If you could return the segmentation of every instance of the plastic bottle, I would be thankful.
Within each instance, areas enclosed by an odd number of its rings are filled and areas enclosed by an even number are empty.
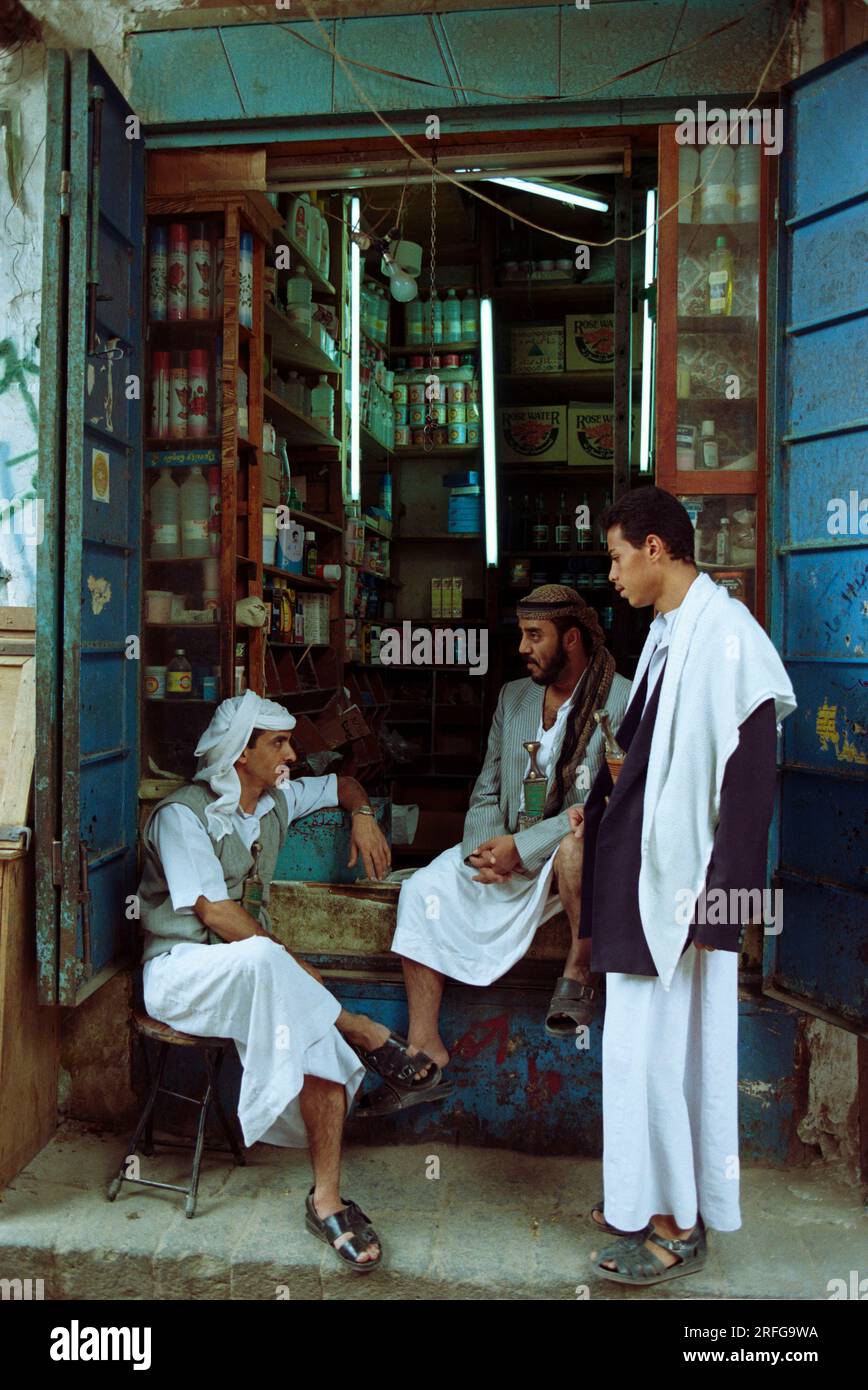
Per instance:
[[[717,469],[719,465],[718,448],[718,443],[715,433],[715,420],[703,420],[701,428],[701,465],[703,469]]]
[[[208,320],[211,316],[212,280],[212,250],[210,237],[206,223],[202,221],[195,221],[190,226],[188,277],[188,299],[189,315],[190,319]],[[252,281],[252,237],[251,239],[251,283]]]
[[[207,477],[209,501],[209,521],[208,528],[209,556],[218,556],[220,552],[221,526],[220,520],[221,512],[221,485],[220,468],[216,466],[208,467]]]
[[[741,223],[758,221],[759,215],[760,154],[758,146],[751,144],[737,147],[735,158],[735,182],[737,199],[735,213],[735,221]]]
[[[320,374],[317,386],[313,388],[310,394],[310,414],[312,419],[330,434],[334,434],[334,390],[325,374]]]
[[[405,305],[405,328],[406,344],[415,345],[422,343],[423,329],[423,314],[424,306],[423,301],[418,298]]]
[[[304,382],[297,371],[291,370],[287,376],[284,398],[291,407],[300,413],[305,414],[305,391]]]
[[[331,230],[330,221],[325,212],[325,203],[319,204],[321,219],[321,233],[319,263],[320,272],[324,279],[328,280],[330,268],[330,236]]]
[[[167,291],[168,251],[168,238],[166,226],[154,226],[151,234],[149,280],[149,314],[152,322],[166,321],[168,304]]]
[[[315,532],[306,530],[305,535],[304,573],[310,577],[315,577],[318,560],[318,553]]]
[[[238,315],[239,323],[249,328],[253,327],[253,237],[251,233],[242,232],[239,241],[239,275],[238,298]]]
[[[384,287],[378,286],[376,290],[375,305],[376,338],[378,342],[385,343],[387,339],[388,329],[388,302]]]
[[[443,304],[443,339],[445,343],[457,342],[461,340],[462,326],[462,315],[461,302],[458,298],[456,288],[450,288]]]
[[[203,349],[191,349],[188,355],[187,390],[187,433],[190,438],[200,438],[208,435],[209,406],[209,353]]]
[[[732,255],[725,236],[717,236],[715,250],[711,252],[709,260],[708,287],[708,314],[717,316],[732,315],[732,284],[733,266]]]
[[[289,318],[306,337],[310,335],[312,311],[312,284],[304,267],[299,265],[289,278],[287,285],[287,314]]]
[[[189,253],[188,230],[186,223],[172,223],[169,229],[167,283],[167,316],[169,321],[179,321],[186,320],[188,313],[188,285]]]
[[[322,219],[316,201],[315,196],[312,192],[309,196],[309,225],[308,256],[314,267],[319,268],[322,234]]]
[[[173,657],[166,670],[166,698],[189,698],[192,694],[192,670],[191,663],[187,660],[184,649],[176,649]]]
[[[150,490],[151,543],[150,559],[172,559],[180,557],[180,489],[172,478],[171,470],[167,467],[159,469],[159,477]]]
[[[720,526],[716,536],[715,545],[715,560],[717,564],[725,565],[730,563],[730,549],[729,520],[726,516],[720,520]]]
[[[693,212],[696,196],[692,192],[697,186],[700,176],[700,156],[697,148],[684,146],[679,149],[679,190],[678,223],[683,224],[691,224],[694,220]]]
[[[181,552],[183,558],[207,557],[210,553],[209,536],[210,503],[208,485],[200,466],[192,466],[187,478],[180,488]]]
[[[479,339],[479,300],[474,290],[469,290],[461,303],[461,336],[462,340],[476,343]]]
[[[735,150],[728,146],[720,145],[705,145],[700,156],[700,177],[703,181],[700,196],[700,220],[702,224],[728,223],[733,220],[736,198],[734,178],[735,164]]]
[[[308,194],[302,194],[292,200],[287,227],[289,238],[304,255],[309,254],[311,220],[310,215],[310,202]]]

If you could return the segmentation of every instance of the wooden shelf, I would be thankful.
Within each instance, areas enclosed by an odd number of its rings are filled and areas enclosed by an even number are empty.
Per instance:
[[[150,452],[163,451],[180,451],[214,449],[219,449],[223,442],[222,435],[210,435],[208,436],[177,438],[161,438],[146,437],[144,441],[145,450]],[[155,467],[160,465],[151,464],[146,466]]]
[[[269,648],[276,648],[298,650],[329,649],[330,644],[318,643],[290,642],[274,639],[270,635],[266,635]],[[287,692],[291,694],[299,692]]]
[[[320,591],[333,592],[341,581],[329,581],[316,579],[305,575],[294,574],[276,566],[262,565],[263,573],[280,577],[286,580],[290,587],[306,588]]]
[[[433,345],[433,355],[441,357],[446,354],[476,352],[480,351],[480,343],[478,339],[446,343],[437,343]],[[427,355],[432,353],[432,345],[428,342],[418,344],[391,345],[388,349],[390,355],[404,354],[409,355]]]
[[[605,299],[614,302],[614,283],[591,284],[576,282],[550,282],[526,280],[505,283],[495,287],[492,293],[495,300],[507,302],[520,301],[525,304],[529,301],[545,302],[560,305],[571,303],[580,304],[588,301]]]
[[[614,369],[607,368],[598,370],[574,372],[525,374],[497,373],[498,386],[513,388],[527,393],[536,392],[554,395],[561,394],[567,391],[579,391],[586,388],[596,391],[607,388],[614,392]],[[634,369],[632,375],[635,384],[641,381],[641,369]]]
[[[146,629],[169,630],[181,629],[196,630],[219,633],[221,625],[219,620],[206,623],[183,621],[171,622],[152,622],[146,621],[144,625]]]
[[[288,510],[290,516],[302,520],[307,523],[341,534],[343,533],[343,527],[320,516],[301,510],[292,508]]]
[[[584,475],[596,475],[603,474],[611,478],[612,464],[603,464],[590,466],[561,464],[547,466],[506,463],[501,466],[501,476],[557,477],[577,479]],[[638,470],[632,468],[631,473],[638,474]]]
[[[444,446],[436,446],[429,450],[423,447],[407,446],[396,448],[393,452],[393,456],[398,458],[423,457],[429,457],[446,458],[476,455],[481,451],[481,445],[446,445]]]
[[[476,541],[482,540],[484,532],[456,533],[404,534],[395,535],[392,539],[396,541],[406,540],[418,543],[423,542]]]
[[[734,315],[677,315],[677,328],[679,334],[688,333],[733,333],[742,336],[756,336],[758,329],[757,317],[753,315],[738,316]]]
[[[396,538],[391,532],[386,533],[374,522],[364,517],[362,519],[364,529],[368,530],[382,538],[390,541]]]
[[[272,391],[263,389],[264,411],[267,419],[273,415],[277,417],[275,423],[280,424],[289,442],[298,442],[340,447],[340,441],[293,407]]]
[[[360,424],[359,428],[361,453],[379,461],[387,461],[392,451],[375,437],[366,425]]]
[[[302,369],[339,376],[341,371],[340,365],[304,336],[286,314],[272,304],[265,304],[266,332],[271,332],[272,344],[272,360],[278,360]]]

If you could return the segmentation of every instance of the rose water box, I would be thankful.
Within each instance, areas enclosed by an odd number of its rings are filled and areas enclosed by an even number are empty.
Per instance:
[[[499,412],[498,453],[501,460],[512,462],[526,462],[562,463],[567,461],[567,410],[565,405],[549,406],[519,406],[503,408]]]

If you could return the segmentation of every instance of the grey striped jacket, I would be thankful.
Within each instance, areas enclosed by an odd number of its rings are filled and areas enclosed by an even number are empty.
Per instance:
[[[514,833],[516,846],[526,870],[539,871],[570,826],[566,809],[516,833],[523,781],[528,759],[522,743],[536,738],[546,687],[534,683],[529,677],[505,683],[501,689],[490,732],[484,765],[474,786],[463,831],[462,856],[466,857],[484,841],[498,835]],[[586,776],[581,787],[575,783],[566,789],[564,807],[584,803],[604,757],[604,746],[600,728],[595,728],[585,755]],[[624,677],[615,674],[606,702],[613,729],[617,730],[627,706],[631,685]]]

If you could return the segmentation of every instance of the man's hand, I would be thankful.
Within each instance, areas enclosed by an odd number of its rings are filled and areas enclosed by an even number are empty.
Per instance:
[[[582,807],[575,805],[571,805],[567,810],[570,828],[574,838],[581,840],[584,836],[584,812]]]
[[[480,871],[474,877],[474,881],[489,883],[506,882],[513,872],[521,867],[521,858],[516,848],[514,835],[500,835],[488,840],[478,847],[468,858],[472,867]]]
[[[360,854],[367,878],[376,879],[384,878],[391,866],[391,852],[387,841],[373,816],[365,815],[356,815],[352,817],[351,841],[351,854],[347,867],[354,868]]]

